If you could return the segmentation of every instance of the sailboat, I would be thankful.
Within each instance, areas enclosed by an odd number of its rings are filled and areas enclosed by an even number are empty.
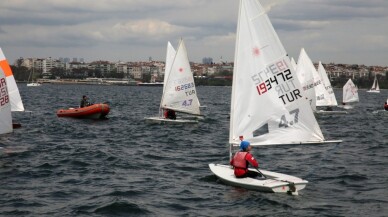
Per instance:
[[[33,82],[33,78],[34,70],[35,67],[33,62],[32,69],[32,70],[29,76],[27,86],[30,87],[36,87],[41,86],[41,84],[36,82]]]
[[[240,0],[238,24],[236,38],[236,43],[232,91],[229,142],[229,155],[232,156],[233,149],[240,143],[241,139],[249,141],[252,146],[290,145],[305,144],[338,143],[342,140],[330,141],[325,141],[308,101],[303,95],[303,91],[291,62],[270,21],[264,9],[257,0]],[[212,164],[208,167],[219,179],[227,184],[260,191],[298,194],[309,182],[294,176],[263,170],[259,170],[265,175],[266,179],[244,178],[236,178],[230,165]]]
[[[354,104],[355,103],[359,102],[358,89],[351,79],[349,79],[343,88],[343,108],[346,109],[352,109]]]
[[[313,111],[315,112],[316,110],[316,93],[315,93],[313,72],[315,68],[311,60],[308,56],[304,49],[305,48],[302,48],[298,59],[298,63],[296,69],[297,78],[302,86],[303,95],[307,98]]]
[[[378,82],[376,75],[375,75],[373,83],[371,89],[366,92],[370,93],[380,93],[380,90]]]
[[[327,75],[327,73],[321,62],[322,61],[319,61],[318,68],[318,73],[320,76],[322,80],[324,86],[327,92],[327,95],[321,105],[323,106],[327,106],[331,110],[325,109],[327,110],[318,110],[317,113],[325,113],[334,114],[332,113],[339,114],[345,114],[348,112],[344,111],[336,110],[332,110],[332,106],[333,107],[337,107],[338,105],[334,92],[333,87],[332,89],[331,83]]]
[[[166,60],[165,77],[163,89],[163,94],[160,105],[159,117],[153,117],[145,118],[147,121],[159,123],[197,123],[197,120],[180,118],[176,119],[168,119],[163,117],[162,111],[166,109],[173,110],[177,112],[200,116],[200,110],[199,108],[200,104],[196,92],[193,75],[191,71],[186,49],[183,41],[181,38],[177,51],[175,51],[170,43],[168,43],[167,50]]]
[[[16,82],[9,64],[1,48],[0,49],[0,66],[4,72],[6,76],[7,85],[8,93],[10,97],[11,107],[11,111],[25,111],[23,103],[20,94],[19,90],[17,86]]]
[[[21,112],[25,111],[23,103],[20,95],[19,90],[14,77],[10,66],[1,48],[0,49],[0,66],[4,73],[5,73],[7,84],[7,88],[11,105],[11,111],[14,112]],[[13,128],[17,128],[21,127],[20,123],[13,123]]]
[[[298,78],[301,83],[303,90],[306,94],[310,101],[310,105],[314,112],[317,112],[317,107],[327,106],[326,100],[330,96],[324,85],[324,83],[321,77],[315,68],[313,63],[307,54],[304,48],[302,48],[299,56],[297,68],[297,72]]]
[[[8,93],[8,91],[6,79],[6,75],[2,68],[0,66],[0,135],[2,134],[9,133],[13,131],[12,121],[11,106],[10,97]]]

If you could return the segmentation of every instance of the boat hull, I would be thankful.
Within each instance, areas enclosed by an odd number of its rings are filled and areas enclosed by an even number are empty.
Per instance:
[[[161,117],[148,117],[150,118],[145,118],[145,121],[150,123],[167,124],[193,124],[198,123],[198,120],[179,119],[168,119]]]
[[[380,93],[380,91],[378,90],[369,90],[365,92],[372,93]]]
[[[319,114],[347,114],[347,111],[331,111],[321,110],[317,110],[316,113]]]
[[[37,87],[42,85],[39,83],[28,83],[27,86],[32,87]]]
[[[141,86],[163,86],[163,83],[161,82],[157,82],[155,83],[139,83],[136,85]]]
[[[106,117],[109,113],[110,112],[110,108],[108,104],[93,104],[93,105],[81,108],[79,108],[61,109],[57,111],[57,116],[60,117],[83,118],[88,119],[102,119]]]
[[[258,178],[249,178],[251,177],[243,178],[237,178],[235,177],[233,168],[229,165],[213,164],[209,164],[210,169],[220,180],[226,184],[238,187],[247,188],[245,189],[255,190],[263,192],[282,193],[289,193],[295,195],[297,195],[299,191],[305,188],[308,182],[308,181],[292,176],[288,175],[264,170],[260,170],[266,177],[265,179],[260,177]],[[253,169],[249,169],[253,171]]]

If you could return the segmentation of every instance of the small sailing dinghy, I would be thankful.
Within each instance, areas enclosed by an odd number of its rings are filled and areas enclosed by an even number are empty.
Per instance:
[[[359,102],[358,89],[351,79],[349,79],[343,88],[343,103],[342,107],[345,109],[352,109],[355,103]]]
[[[317,110],[317,113],[320,114],[345,114],[348,112],[339,110],[333,110],[333,107],[338,107],[338,104],[335,96],[334,91],[332,87],[326,71],[321,62],[322,61],[319,61],[318,68],[318,73],[320,76],[322,80],[324,86],[327,92],[327,96],[325,98],[321,103],[321,106],[325,106],[328,108],[325,110]]]
[[[19,91],[18,87],[13,74],[10,66],[1,48],[0,49],[0,66],[4,73],[5,73],[9,98],[11,105],[11,111],[14,112],[21,112],[25,111],[24,107]],[[15,122],[13,124],[13,128],[20,128],[22,124]]]
[[[166,61],[165,76],[163,90],[163,94],[160,105],[159,116],[145,118],[146,121],[156,123],[198,123],[198,120],[185,118],[170,119],[163,117],[163,110],[172,110],[176,112],[192,115],[200,116],[201,115],[199,107],[200,105],[197,95],[193,75],[191,71],[186,49],[183,41],[181,38],[178,48],[176,52],[170,43],[168,43],[167,50]]]
[[[2,134],[9,133],[13,131],[12,120],[11,108],[10,97],[8,91],[6,79],[6,76],[1,66],[0,69],[0,135]]]
[[[23,103],[13,74],[9,64],[1,48],[0,49],[0,66],[3,70],[6,76],[7,85],[8,91],[9,97],[10,95],[11,107],[11,111],[25,111]]]
[[[296,72],[299,80],[302,86],[303,91],[310,101],[310,105],[314,112],[317,112],[317,107],[326,106],[326,99],[328,98],[329,94],[325,88],[324,84],[321,77],[315,68],[313,62],[307,54],[304,48],[302,48],[299,56],[297,68]]]
[[[33,60],[32,64],[32,68],[28,79],[27,86],[28,87],[37,87],[41,86],[41,84],[37,82],[32,81],[34,80],[34,73],[35,65]]]
[[[371,89],[366,92],[370,93],[380,93],[380,90],[378,82],[376,75],[375,75],[373,83]]]
[[[240,138],[249,141],[252,146],[266,146],[287,144],[292,145],[305,144],[338,143],[342,140],[332,141],[325,141],[308,101],[303,95],[303,91],[290,60],[273,27],[264,9],[257,0],[240,0],[240,8],[236,38],[236,43],[232,91],[229,141],[230,145],[229,150],[232,157],[233,148],[240,144]],[[300,178],[270,171],[260,170],[266,177],[265,179],[247,178],[236,178],[231,165],[209,164],[210,169],[219,179],[227,184],[260,191],[298,194],[300,190],[304,189],[308,182]]]

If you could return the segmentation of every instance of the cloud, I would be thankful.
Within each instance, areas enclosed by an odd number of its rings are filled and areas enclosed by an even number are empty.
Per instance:
[[[165,46],[168,41],[176,42],[182,37],[185,41],[189,56],[192,61],[200,61],[204,56],[217,58],[223,56],[224,60],[233,61],[239,1],[235,0],[95,0],[6,0],[0,2],[0,45],[7,50],[7,58],[12,59],[21,56],[82,56],[86,59],[106,58],[112,60],[119,59],[124,60],[147,59],[150,55],[162,61],[165,57]],[[305,47],[311,57],[337,62],[346,61],[352,62],[352,56],[357,61],[370,64],[375,63],[386,64],[382,59],[388,59],[387,51],[388,31],[386,24],[388,20],[388,1],[384,0],[365,1],[357,0],[340,0],[336,1],[318,0],[261,0],[277,33],[290,55],[298,56],[301,47]],[[380,57],[374,57],[378,53]],[[363,60],[362,55],[366,56]]]

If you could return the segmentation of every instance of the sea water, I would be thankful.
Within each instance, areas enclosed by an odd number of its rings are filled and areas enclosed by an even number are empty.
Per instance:
[[[255,147],[252,151],[263,169],[284,173],[307,179],[310,184],[296,196],[259,192],[226,185],[218,181],[208,168],[209,163],[228,163],[228,142],[231,87],[197,87],[197,92],[201,105],[208,106],[203,111],[205,118],[195,125],[163,125],[147,124],[143,118],[157,115],[161,97],[162,87],[72,85],[55,85],[45,84],[40,87],[27,88],[24,84],[19,86],[25,108],[33,112],[14,113],[13,118],[22,124],[22,128],[15,129],[13,133],[0,136],[1,155],[0,160],[0,216],[387,216],[388,210],[388,136],[387,132],[388,113],[380,112],[388,95],[388,90],[382,90],[380,94],[371,94],[359,89],[360,101],[348,114],[318,115],[317,119],[326,139],[343,139],[340,145],[318,145],[263,147]],[[87,95],[93,103],[110,102],[111,110],[108,120],[83,120],[56,117],[56,111],[61,108],[77,107],[83,95]],[[334,89],[339,103],[342,98],[342,89]]]

